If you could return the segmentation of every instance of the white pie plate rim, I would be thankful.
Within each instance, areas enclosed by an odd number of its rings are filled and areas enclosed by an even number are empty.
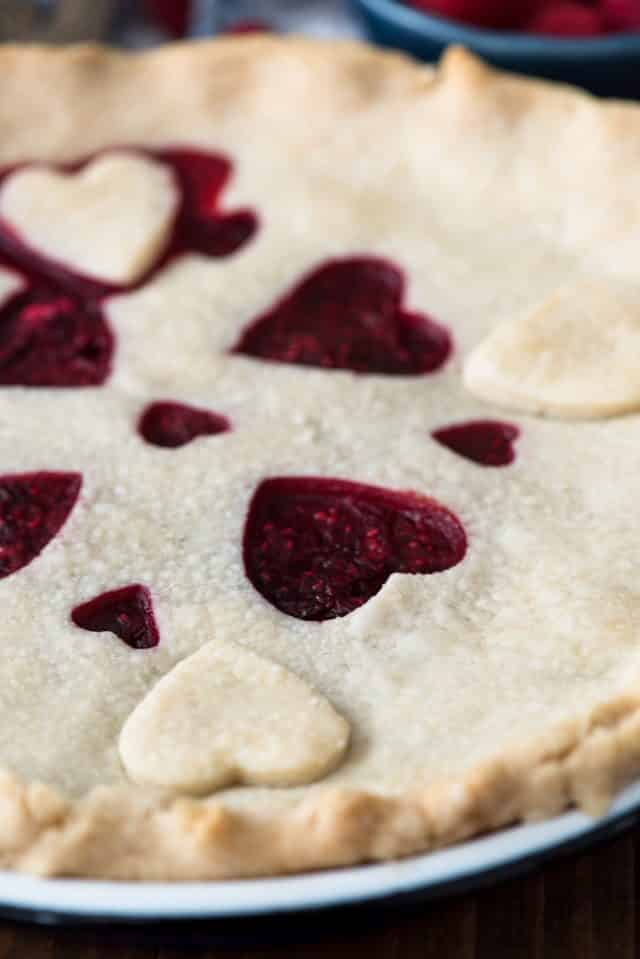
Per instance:
[[[21,913],[36,921],[96,921],[145,922],[218,919],[265,916],[354,905],[404,897],[441,895],[455,887],[479,885],[498,875],[518,871],[561,850],[622,829],[640,813],[640,780],[622,792],[606,815],[596,821],[575,810],[541,823],[516,826],[442,850],[393,863],[335,870],[283,878],[191,883],[113,882],[65,879],[41,879],[0,871],[0,913]]]

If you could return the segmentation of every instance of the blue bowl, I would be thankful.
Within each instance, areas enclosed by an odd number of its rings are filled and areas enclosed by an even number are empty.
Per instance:
[[[379,45],[402,49],[423,60],[437,60],[445,48],[452,44],[462,45],[500,68],[578,85],[600,95],[630,98],[640,97],[640,33],[615,34],[585,39],[557,38],[512,32],[485,30],[419,11],[397,0],[352,0],[362,15],[371,38]]]

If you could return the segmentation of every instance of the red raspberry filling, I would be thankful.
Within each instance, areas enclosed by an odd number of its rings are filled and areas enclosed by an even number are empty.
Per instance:
[[[0,477],[0,578],[6,577],[26,566],[36,558],[61,529],[75,505],[82,485],[82,476],[76,473],[37,472],[17,475],[7,475]]]
[[[232,174],[232,165],[224,156],[202,151],[180,149],[160,150],[152,154],[156,159],[171,166],[180,186],[182,202],[174,227],[173,236],[163,259],[155,268],[154,273],[170,259],[187,252],[195,252],[212,257],[226,257],[237,251],[252,238],[258,227],[258,218],[252,210],[241,210],[230,213],[222,213],[219,208],[222,194]]]
[[[271,28],[265,21],[254,19],[249,20],[244,20],[234,23],[226,32],[232,35],[244,35],[248,34],[270,32]]]
[[[232,174],[232,166],[229,160],[218,154],[198,150],[174,149],[152,151],[135,148],[127,148],[166,164],[172,168],[180,193],[180,203],[169,240],[164,251],[146,274],[129,288],[103,282],[76,272],[69,266],[40,255],[26,245],[12,227],[0,220],[0,256],[4,254],[8,263],[31,279],[43,280],[85,300],[102,298],[108,294],[142,286],[171,260],[187,252],[195,252],[212,257],[225,257],[235,252],[253,237],[258,225],[257,216],[252,211],[243,210],[227,213],[220,211],[219,206],[222,194]],[[69,173],[81,170],[98,155],[94,154],[78,162],[57,167]],[[13,167],[0,171],[0,183],[17,169]]]
[[[484,28],[518,30],[555,36],[574,37],[592,36],[608,32],[640,30],[640,0],[404,0],[410,5],[429,14],[434,14]]]
[[[168,32],[177,37],[185,36],[189,25],[192,4],[191,0],[144,0],[145,12]]]
[[[402,492],[335,479],[299,477],[265,479],[258,488],[251,502],[244,532],[243,551],[246,574],[253,586],[269,602],[283,613],[303,620],[322,621],[344,616],[361,606],[379,591],[392,573],[431,574],[452,568],[464,558],[468,546],[465,530],[455,515],[436,501],[412,492]]]
[[[529,32],[560,36],[575,37],[596,35],[602,32],[603,24],[600,11],[577,2],[560,2],[556,0],[541,7],[526,24],[526,28]]]
[[[372,257],[360,257],[330,261],[316,269],[269,311],[250,324],[232,351],[269,361],[364,373],[395,375],[419,375],[433,372],[444,364],[453,348],[448,331],[425,315],[409,312],[404,309],[405,279],[401,270],[388,261]]]
[[[85,304],[75,298],[32,287],[25,292],[18,293],[0,308],[0,385],[8,386],[53,387],[80,387],[101,385],[110,373],[113,348],[113,336],[98,304]]]
[[[640,0],[601,0],[600,6],[606,29],[614,31],[629,31],[640,30]]]
[[[511,424],[497,421],[474,421],[437,429],[432,434],[433,438],[442,445],[463,457],[485,467],[502,467],[512,463],[516,456],[514,444],[520,434],[519,428]]]
[[[209,435],[216,435],[230,430],[231,426],[228,419],[218,414],[179,403],[166,401],[153,403],[146,408],[140,419],[138,427],[139,433],[147,443],[163,448],[176,448],[186,445],[196,438]]]
[[[490,28],[505,28],[516,27],[521,23],[526,10],[531,6],[531,0],[407,0],[411,5],[425,12],[438,15],[478,26]]]
[[[0,221],[0,265],[22,273],[27,288],[0,305],[0,385],[51,387],[100,386],[110,375],[115,341],[102,311],[101,302],[105,296],[123,289],[75,272],[65,265],[42,256],[27,246],[9,225]],[[212,257],[227,257],[248,242],[255,232],[258,222],[254,213],[245,209],[226,214],[219,211],[219,201],[232,172],[230,161],[220,155],[191,150],[165,150],[147,154],[172,167],[181,193],[181,201],[168,244],[159,259],[134,286],[142,286],[171,260],[187,252],[195,252]],[[67,171],[80,170],[91,158],[63,167]],[[0,182],[12,173],[16,168],[0,170]]]
[[[148,649],[158,645],[160,638],[154,614],[150,591],[144,586],[135,584],[102,594],[74,609],[71,615],[73,623],[83,629],[95,632],[111,632],[133,649]]]

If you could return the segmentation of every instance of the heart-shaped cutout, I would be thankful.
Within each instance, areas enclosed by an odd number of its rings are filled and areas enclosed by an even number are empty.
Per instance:
[[[286,614],[305,620],[321,621],[344,616],[361,606],[379,591],[392,573],[429,574],[446,570],[460,562],[466,553],[467,541],[463,526],[453,513],[435,501],[413,492],[402,492],[334,479],[303,477],[282,477],[265,480],[258,488],[251,503],[245,529],[243,547],[246,574],[253,585],[271,604]]]
[[[164,448],[176,448],[181,447],[200,437],[215,435],[229,431],[231,427],[228,419],[211,411],[175,402],[165,401],[151,404],[144,410],[138,425],[139,433],[147,443]]]
[[[512,409],[543,415],[578,419],[616,416],[640,409],[640,311],[606,286],[592,282],[560,291],[531,313],[497,327],[470,355],[465,366],[464,381],[467,388],[482,399]]]
[[[349,726],[324,697],[285,668],[239,646],[211,642],[179,664],[156,685],[125,722],[120,739],[120,755],[129,776],[135,783],[199,795],[234,784],[280,787],[302,785],[322,778],[339,763],[349,744]]]
[[[119,286],[130,285],[143,275],[153,263],[168,241],[180,201],[179,190],[169,167],[141,153],[111,152],[97,157],[75,171],[65,172],[45,167],[29,167],[18,170],[5,179],[0,190],[0,217],[25,246],[44,258],[91,279]]]
[[[152,648],[158,645],[160,638],[155,618],[151,596],[147,588],[139,584],[134,584],[99,595],[73,609],[71,616],[73,623],[83,629],[93,632],[111,632],[133,649],[139,650]]]
[[[393,375],[420,375],[435,371],[443,365],[451,352],[451,338],[446,330],[427,316],[404,310],[405,280],[401,270],[388,261],[372,257],[359,257],[350,259],[331,261],[315,270],[271,309],[250,324],[232,352],[271,361],[366,373]]]
[[[516,458],[515,443],[520,434],[519,428],[509,423],[490,420],[482,420],[452,425],[438,429],[432,433],[433,438],[439,443],[457,454],[479,465],[486,467],[501,467],[512,464]]]
[[[6,577],[26,566],[36,558],[61,529],[75,505],[82,485],[82,476],[76,473],[37,472],[17,475],[0,476],[0,578]]]
[[[74,298],[54,293],[48,290],[31,287],[0,304],[0,386],[55,387],[80,387],[100,385],[110,376],[114,339],[99,305],[90,303],[84,304]]]

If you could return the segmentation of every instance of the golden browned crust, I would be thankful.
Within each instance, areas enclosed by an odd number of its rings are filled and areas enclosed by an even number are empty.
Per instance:
[[[344,789],[328,789],[282,813],[266,816],[225,808],[224,801],[164,800],[122,789],[100,787],[76,802],[67,801],[45,785],[25,785],[7,773],[0,783],[0,847],[3,866],[49,876],[87,876],[120,879],[183,880],[265,876],[398,858],[444,846],[520,820],[533,820],[552,816],[574,803],[596,816],[605,810],[612,795],[640,770],[640,699],[625,698],[595,710],[587,720],[566,724],[552,731],[545,741],[480,766],[464,779],[440,783],[412,794],[393,798]]]

